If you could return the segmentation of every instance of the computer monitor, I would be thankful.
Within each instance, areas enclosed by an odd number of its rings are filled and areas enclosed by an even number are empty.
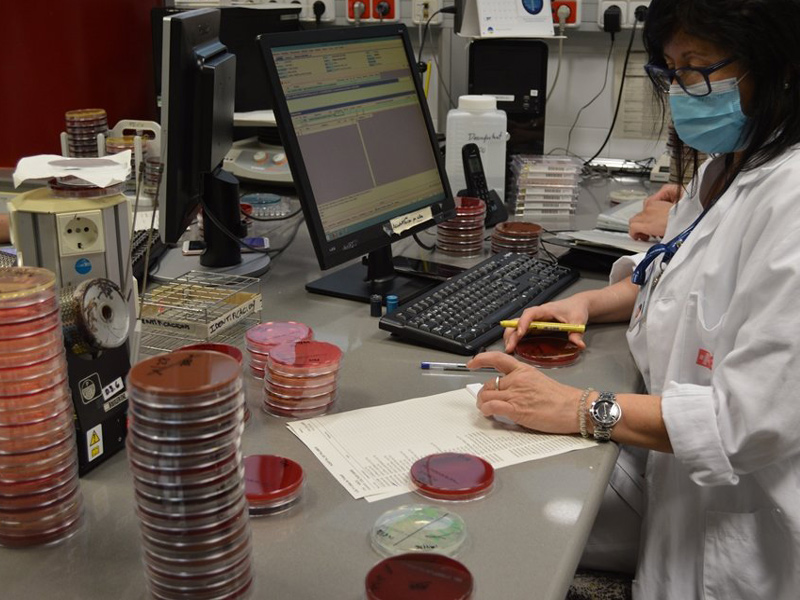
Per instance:
[[[267,81],[260,49],[256,41],[256,36],[264,33],[296,31],[300,28],[299,15],[302,7],[298,4],[286,4],[220,7],[219,39],[236,58],[236,80],[234,110],[238,112],[271,109],[271,97],[267,88]],[[162,87],[162,62],[163,18],[186,11],[178,8],[154,7],[151,11],[151,22],[156,96],[160,98]]]
[[[168,15],[163,19],[161,141],[161,157],[164,167],[159,193],[159,233],[165,244],[176,244],[202,207],[203,213],[203,233],[206,249],[199,257],[184,256],[180,248],[173,248],[165,254],[152,276],[156,279],[169,279],[193,270],[212,270],[239,275],[255,275],[265,272],[270,259],[265,253],[242,261],[239,239],[242,235],[238,180],[220,167],[232,143],[236,58],[219,40],[220,13],[218,9],[201,9]]]
[[[405,25],[401,24],[329,29],[259,36],[269,76],[275,114],[320,268],[327,269],[368,254],[366,267],[358,262],[307,285],[308,291],[367,302],[372,294],[397,294],[401,303],[429,288],[432,281],[396,273],[392,265],[392,243],[455,216],[455,207]]]

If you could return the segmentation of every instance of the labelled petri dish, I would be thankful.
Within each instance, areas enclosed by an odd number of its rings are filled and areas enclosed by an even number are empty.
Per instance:
[[[386,558],[373,567],[366,576],[365,586],[367,600],[407,600],[411,597],[415,600],[467,600],[471,598],[474,584],[472,574],[463,564],[449,557],[430,553],[411,553]]]
[[[0,270],[0,308],[5,310],[20,307],[27,307],[36,303],[53,297],[55,293],[55,274],[47,269],[35,267],[12,267]]]
[[[581,354],[581,349],[566,338],[550,335],[528,335],[519,342],[515,350],[515,355],[523,361],[538,367],[548,368],[563,367],[569,366],[577,362]]]
[[[299,322],[289,321],[271,321],[256,325],[247,330],[245,336],[247,349],[268,354],[273,347],[286,343],[313,339],[313,330],[307,325]]]
[[[229,344],[219,343],[200,343],[188,345],[177,349],[181,351],[200,350],[206,350],[220,352],[229,356],[237,360],[240,365],[243,363],[243,354],[241,350],[235,346]]]
[[[494,467],[484,459],[474,455],[463,453],[444,452],[430,455],[417,460],[411,467],[410,472],[411,480],[418,493],[428,498],[452,501],[464,501],[477,499],[486,495],[491,489],[494,483]]]
[[[245,493],[249,506],[250,516],[259,516],[278,513],[288,509],[297,502],[301,494],[304,481],[304,473],[302,468],[297,462],[284,457],[273,455],[250,455],[243,459],[244,469]]]
[[[268,360],[268,367],[271,372],[281,375],[308,377],[330,374],[339,370],[343,351],[337,346],[328,342],[312,340],[301,341],[283,344],[272,348]]]
[[[370,541],[373,548],[383,556],[394,556],[399,554],[421,552],[455,556],[462,548],[467,538],[466,524],[460,515],[443,507],[417,504],[401,506],[383,513],[376,521],[370,533]]]
[[[231,357],[215,351],[197,350],[199,351],[176,351],[143,360],[132,367],[128,376],[129,389],[134,397],[139,398],[156,397],[154,398],[186,399],[190,406],[194,407],[198,396],[212,398],[215,394],[226,395],[234,387],[241,373],[241,367],[237,361]]]

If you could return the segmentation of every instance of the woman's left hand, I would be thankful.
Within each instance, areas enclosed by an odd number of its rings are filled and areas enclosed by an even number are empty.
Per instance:
[[[477,397],[477,406],[484,416],[496,415],[506,417],[525,427],[543,432],[563,434],[570,434],[578,432],[578,422],[577,411],[582,390],[562,384],[544,375],[537,369],[501,352],[488,352],[477,355],[466,364],[470,368],[491,367],[503,374],[493,378],[486,382]]]

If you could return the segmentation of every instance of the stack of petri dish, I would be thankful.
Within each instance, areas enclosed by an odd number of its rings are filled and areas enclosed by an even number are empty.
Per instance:
[[[337,382],[342,356],[342,350],[334,344],[315,340],[305,340],[297,342],[282,344],[271,349],[267,363],[267,370],[264,380],[265,395],[264,406],[265,411],[276,416],[299,418],[314,416],[327,412],[332,406],[336,397]]]
[[[67,381],[67,366],[58,305],[55,292],[55,274],[45,269],[26,267],[0,268],[0,545],[15,547],[52,543],[66,538],[79,529],[83,510],[78,475],[78,460],[71,393]]]
[[[243,428],[244,397],[240,365],[234,358],[212,351],[180,351],[149,358],[136,364],[128,375],[129,410],[128,457],[134,483],[136,506],[142,537],[145,570],[150,592],[156,598],[170,599],[189,598],[206,600],[245,597],[252,584],[251,554],[252,545],[240,447]]]
[[[448,255],[464,257],[472,257],[481,255],[483,250],[484,232],[484,222],[486,211],[486,204],[479,198],[455,197],[456,217],[437,225],[437,239],[436,246],[438,250]]]
[[[181,347],[177,350],[208,350],[222,353],[232,357],[238,362],[240,366],[243,366],[243,354],[241,350],[235,346],[229,344],[216,342],[201,342]],[[245,424],[249,423],[251,416],[251,412],[245,401],[245,409],[244,418]]]
[[[131,172],[125,183],[125,191],[131,193],[135,193],[136,189],[137,179],[135,160],[135,136],[130,135],[128,136],[110,137],[106,138],[106,153],[110,155],[116,154],[127,150],[131,150]],[[143,144],[143,153],[146,153],[146,145]]]
[[[495,227],[491,237],[491,249],[493,253],[514,252],[528,254],[534,256],[538,255],[540,235],[542,230],[541,226],[534,223],[519,221],[506,222],[498,223]]]
[[[291,321],[272,321],[259,324],[252,327],[245,333],[246,347],[250,355],[250,369],[252,374],[260,379],[264,378],[268,359],[271,349],[281,344],[313,339],[313,332],[310,327],[302,323]]]
[[[142,192],[146,195],[152,198],[157,197],[161,179],[164,169],[164,165],[158,157],[148,157],[144,159],[144,179]]]
[[[68,149],[70,157],[98,157],[97,135],[103,133],[105,136],[108,132],[107,112],[103,109],[78,109],[65,112]]]

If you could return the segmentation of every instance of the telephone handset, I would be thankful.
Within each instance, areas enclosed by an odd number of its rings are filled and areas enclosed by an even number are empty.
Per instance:
[[[489,189],[483,166],[479,147],[473,143],[467,143],[462,148],[462,159],[467,189],[459,194],[475,198],[480,198],[486,205],[485,226],[489,227],[507,220],[508,216],[507,210],[496,191]]]
[[[462,148],[462,158],[468,196],[479,198],[485,202],[489,201],[489,192],[481,158],[480,150],[476,144],[472,143],[467,143]]]

